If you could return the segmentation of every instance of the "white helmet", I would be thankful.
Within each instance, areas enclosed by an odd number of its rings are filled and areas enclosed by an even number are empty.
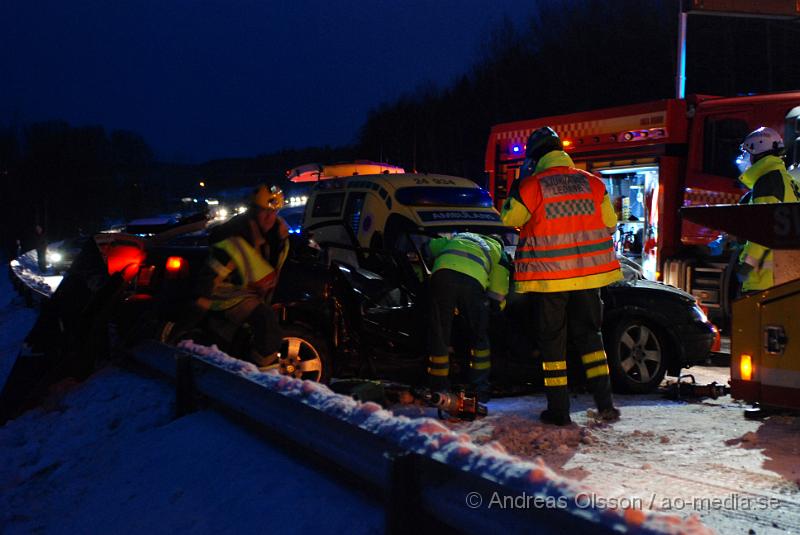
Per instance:
[[[782,155],[785,150],[783,139],[775,130],[768,127],[760,127],[746,136],[740,147],[741,150],[755,156],[761,155],[767,153],[778,155]]]

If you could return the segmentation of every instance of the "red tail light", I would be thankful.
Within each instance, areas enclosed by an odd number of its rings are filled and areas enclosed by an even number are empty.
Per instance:
[[[167,258],[166,263],[166,270],[171,273],[176,273],[180,271],[184,265],[185,261],[182,257],[176,256],[172,256]]]
[[[109,274],[121,272],[126,281],[130,281],[136,274],[145,257],[145,253],[138,246],[124,243],[119,244],[115,243],[110,248],[108,252],[107,263]]]

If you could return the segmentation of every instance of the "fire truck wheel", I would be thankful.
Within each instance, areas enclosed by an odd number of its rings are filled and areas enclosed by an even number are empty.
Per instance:
[[[640,318],[623,317],[615,326],[606,344],[610,372],[613,383],[617,390],[625,393],[642,394],[654,391],[664,378],[668,365],[666,358],[667,341],[661,330],[649,322]]]
[[[330,353],[324,339],[310,327],[301,323],[294,323],[283,327],[283,340],[280,353],[280,373],[302,379],[326,383],[330,380]]]

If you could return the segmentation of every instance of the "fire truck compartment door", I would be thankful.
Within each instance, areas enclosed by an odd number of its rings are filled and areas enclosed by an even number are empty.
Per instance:
[[[791,283],[770,289],[760,308],[761,358],[758,364],[761,384],[761,400],[765,405],[800,408],[800,279]]]

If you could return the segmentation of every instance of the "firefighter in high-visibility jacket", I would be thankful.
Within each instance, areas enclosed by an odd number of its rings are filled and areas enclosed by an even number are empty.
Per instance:
[[[775,130],[767,127],[760,127],[746,136],[740,147],[742,152],[737,161],[742,173],[738,179],[751,191],[749,204],[792,202],[800,201],[800,186],[787,171],[783,158],[785,151],[783,139]],[[739,259],[738,277],[742,283],[742,292],[760,291],[774,286],[774,264],[772,251],[768,248],[756,243],[748,241],[741,252]]]
[[[429,361],[427,369],[430,389],[441,391],[449,390],[449,350],[453,317],[456,311],[465,319],[469,338],[469,382],[480,402],[488,401],[491,360],[490,342],[488,334],[490,302],[498,309],[503,309],[508,291],[510,260],[504,251],[502,243],[492,237],[471,233],[459,233],[450,238],[434,238],[426,245],[435,259],[430,284],[431,313],[429,335]]]
[[[602,311],[600,288],[622,279],[620,265],[615,255],[612,238],[617,219],[603,182],[592,174],[576,168],[555,131],[546,126],[531,133],[526,146],[526,158],[520,171],[520,178],[513,184],[501,213],[503,224],[521,229],[514,260],[515,290],[526,303],[524,308],[533,312],[532,324],[541,354],[548,407],[541,415],[542,422],[563,425],[571,424],[567,383],[567,339],[577,349],[581,357],[589,388],[594,395],[600,417],[610,422],[619,418],[619,412],[613,405],[608,366],[601,333]]]
[[[263,370],[277,369],[282,336],[278,320],[270,305],[271,297],[277,284],[279,274],[289,252],[288,226],[276,213],[283,205],[283,193],[278,187],[261,185],[255,189],[247,211],[234,217],[220,226],[209,229],[210,250],[209,258],[196,290],[197,297],[191,308],[165,338],[175,340],[182,333],[196,326],[208,312],[220,314],[230,328],[224,331],[233,331],[248,323],[253,331],[253,346],[250,354],[241,356]]]

